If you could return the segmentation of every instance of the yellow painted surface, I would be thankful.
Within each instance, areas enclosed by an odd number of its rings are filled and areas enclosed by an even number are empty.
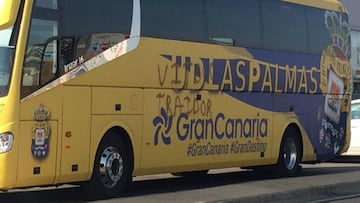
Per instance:
[[[111,115],[127,115],[125,114],[132,115],[137,114],[139,115],[143,113],[143,92],[141,89],[129,88],[119,88],[97,87],[93,87],[92,90],[92,114]]]
[[[21,141],[18,136],[20,131],[20,119],[19,117],[20,113],[19,96],[21,68],[23,61],[23,57],[26,44],[28,28],[30,17],[29,19],[33,1],[31,0],[25,2],[23,13],[23,24],[22,28],[19,32],[18,39],[19,44],[17,48],[14,56],[20,60],[14,60],[13,68],[20,71],[13,71],[11,80],[12,82],[10,87],[8,96],[0,99],[0,105],[2,109],[0,112],[0,132],[11,132],[15,135],[13,147],[11,151],[7,153],[0,154],[0,162],[2,167],[0,167],[0,188],[5,189],[10,189],[15,187],[18,175],[16,172],[18,171],[19,153],[20,149],[19,146]],[[2,28],[6,28],[12,25],[15,21],[17,14],[17,8],[19,5],[20,1],[16,0],[7,0],[6,2],[7,6],[10,6],[6,12],[0,14],[0,15],[4,15],[0,21],[7,22],[0,27]]]
[[[17,13],[19,8],[20,2],[20,0],[3,0],[1,1],[0,2],[0,29],[7,28],[11,26],[15,23],[17,17]]]
[[[32,154],[31,144],[32,142],[34,122],[32,121],[24,121],[20,122],[21,128],[20,132],[21,136],[18,137],[19,141],[19,155],[17,173],[17,177],[16,186],[18,187],[38,185],[46,185],[54,183],[56,166],[57,150],[58,144],[57,146],[58,124],[56,121],[49,121],[51,132],[49,144],[49,150],[47,155],[44,159],[40,160],[35,158]],[[34,173],[35,167],[40,169],[39,175]]]
[[[345,12],[348,10],[337,0],[324,0],[320,1],[314,0],[282,0],[282,1],[294,3],[311,6],[319,8],[331,10],[343,12]]]
[[[85,180],[88,176],[90,144],[90,137],[91,107],[91,89],[88,87],[64,87],[64,93],[62,97],[63,102],[62,123],[61,143],[59,146],[61,149],[61,153],[58,157],[60,160],[60,175],[58,182],[62,183],[65,182],[70,182],[76,180]],[[72,167],[77,167],[77,170],[73,170]]]
[[[153,120],[155,118],[160,119],[164,122],[144,122],[144,132],[160,132],[157,137],[157,144],[154,138],[154,133],[144,134],[142,149],[141,167],[147,172],[153,173],[158,172],[185,170],[198,170],[211,166],[217,168],[232,165],[245,166],[264,163],[269,163],[274,162],[274,158],[272,154],[272,142],[273,136],[269,136],[273,130],[273,121],[271,112],[258,109],[250,105],[234,99],[226,94],[219,92],[211,92],[203,91],[193,92],[184,90],[180,92],[159,89],[161,90],[145,91],[145,103],[155,103],[154,108],[145,108],[144,117],[145,121]],[[242,151],[241,146],[249,144],[259,147],[249,152]],[[169,135],[170,139],[168,145],[162,138],[163,135]],[[158,107],[163,108],[171,118],[167,118],[162,114],[158,114],[163,110]],[[255,136],[251,138],[245,137],[248,132]],[[170,132],[166,132],[167,126],[172,127]],[[196,100],[196,95],[201,95],[201,100]],[[267,134],[268,136],[261,137],[261,134]],[[264,157],[261,157],[261,152],[264,152]],[[187,112],[187,115],[182,113]],[[213,122],[213,125],[208,123]]]

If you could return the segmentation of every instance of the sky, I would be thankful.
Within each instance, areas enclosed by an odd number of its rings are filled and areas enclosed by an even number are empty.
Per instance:
[[[360,1],[358,0],[340,0],[347,8],[349,12],[350,20],[350,25],[353,30],[359,30],[360,32],[360,11],[359,13],[360,7]]]

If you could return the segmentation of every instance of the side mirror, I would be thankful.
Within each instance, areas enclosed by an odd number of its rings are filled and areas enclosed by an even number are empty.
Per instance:
[[[0,29],[4,29],[9,27],[13,25],[15,23],[17,16],[20,4],[20,0],[0,0]]]

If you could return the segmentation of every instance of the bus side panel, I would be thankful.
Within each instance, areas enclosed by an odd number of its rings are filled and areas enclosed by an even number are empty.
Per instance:
[[[61,159],[60,163],[61,165],[59,183],[84,180],[88,177],[90,137],[91,99],[91,91],[90,87],[82,87],[64,86],[63,107],[63,122],[61,138],[62,141],[60,146],[61,148]]]
[[[60,128],[59,128],[62,109],[61,105],[62,91],[62,86],[57,87],[46,91],[40,94],[35,93],[22,101],[20,104],[20,133],[15,139],[18,144],[19,155],[18,160],[17,181],[15,187],[22,187],[40,185],[46,185],[53,184],[57,173],[58,175],[59,167],[58,156],[60,152],[58,150]]]
[[[143,130],[143,126],[142,122],[143,118],[143,108],[149,108],[151,104],[145,104],[148,106],[144,106],[143,99],[143,89],[135,88],[98,87],[92,87],[92,100],[91,137],[90,167],[91,171],[95,159],[95,154],[101,140],[108,130],[115,128],[122,129],[128,134],[122,134],[118,136],[129,136],[133,148],[134,168],[134,175],[138,174],[137,170],[139,169],[141,150],[142,152],[141,145]],[[119,75],[112,73],[108,76],[118,77]],[[150,133],[145,131],[144,133]]]
[[[38,185],[44,185],[53,184],[55,176],[57,155],[57,141],[58,123],[55,121],[47,122],[51,130],[51,134],[49,136],[49,141],[48,145],[49,149],[48,154],[43,158],[37,158],[32,154],[36,153],[43,153],[42,149],[34,152],[34,150],[31,143],[38,142],[34,140],[34,125],[37,125],[32,121],[22,121],[20,124],[21,127],[20,130],[21,139],[18,139],[19,145],[19,153],[20,155],[18,161],[17,179],[16,186],[18,187],[22,187]],[[38,154],[37,154],[37,157],[42,157]]]
[[[145,103],[152,104],[154,108],[144,108],[144,136],[142,158],[141,162],[143,170],[147,173],[190,171],[219,168],[234,167],[271,164],[276,162],[277,158],[272,154],[273,126],[272,117],[273,113],[269,111],[265,111],[242,102],[234,98],[223,92],[217,91],[198,91],[178,90],[180,91],[161,89],[163,90],[146,90],[145,95]]]

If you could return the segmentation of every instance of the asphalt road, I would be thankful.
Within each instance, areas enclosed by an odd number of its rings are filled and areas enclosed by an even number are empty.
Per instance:
[[[131,191],[125,195],[117,198],[94,202],[106,202],[113,203],[118,202],[135,203],[185,202],[193,203],[208,202],[309,202],[317,200],[349,194],[360,193],[360,163],[324,163],[313,165],[304,165],[301,173],[298,177],[286,178],[273,178],[260,175],[252,171],[246,170],[241,170],[237,168],[210,171],[210,174],[204,177],[193,179],[180,178],[172,176],[168,174],[163,174],[150,176],[136,177]],[[68,186],[64,186],[57,189],[49,188],[44,189],[36,188],[28,190],[17,190],[0,194],[0,202],[33,203],[45,202],[64,203],[78,203],[87,202],[82,199],[79,188]]]

